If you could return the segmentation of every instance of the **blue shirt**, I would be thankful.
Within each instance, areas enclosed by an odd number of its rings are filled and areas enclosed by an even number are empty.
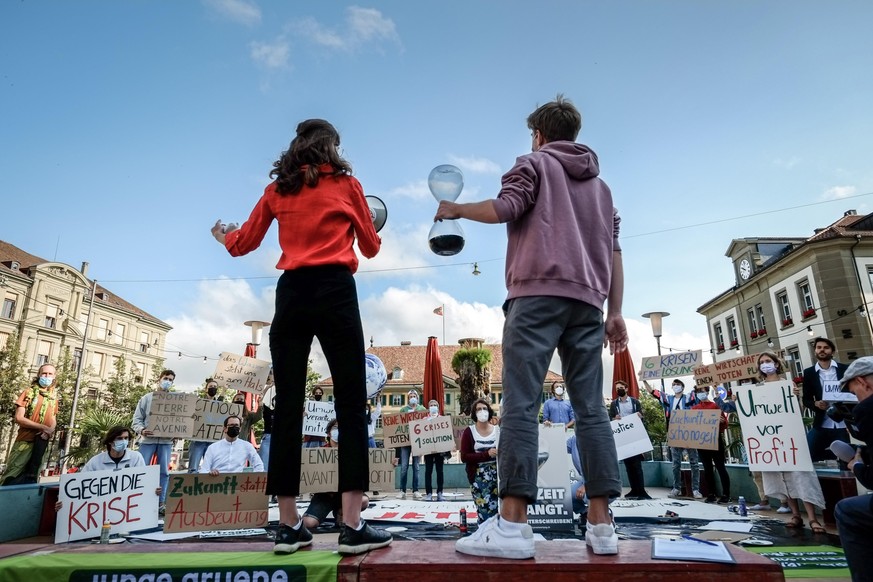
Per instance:
[[[545,402],[543,409],[543,421],[549,421],[555,424],[561,423],[566,424],[575,419],[574,413],[571,404],[566,400],[559,400],[554,397]]]

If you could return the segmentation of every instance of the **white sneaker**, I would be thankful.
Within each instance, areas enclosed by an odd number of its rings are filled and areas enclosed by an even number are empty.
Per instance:
[[[501,521],[499,515],[491,518],[482,523],[474,533],[469,536],[458,539],[455,546],[456,551],[466,554],[487,557],[495,557],[513,559],[523,559],[534,558],[535,548],[532,529],[527,523],[518,528],[501,527]]]
[[[758,511],[767,511],[771,510],[769,503],[760,502],[756,504],[748,507],[749,510]]]
[[[414,499],[419,500],[423,498],[423,496],[420,492],[416,491],[412,493],[414,494],[413,495]]]
[[[406,499],[406,493],[405,491],[401,491],[397,496],[398,499]]]
[[[781,514],[791,513],[791,508],[787,506],[780,506],[776,511]]]
[[[703,496],[699,490],[693,490],[692,495],[694,499],[701,499],[704,497]]]
[[[435,493],[431,495],[431,501],[435,502],[438,501],[438,494]]]
[[[668,495],[668,497],[673,498],[679,498],[681,495],[681,490],[673,488],[671,491]]]
[[[585,537],[586,545],[592,549],[595,554],[601,555],[618,554],[618,538],[613,524],[600,524],[594,525],[586,521],[586,532]]]

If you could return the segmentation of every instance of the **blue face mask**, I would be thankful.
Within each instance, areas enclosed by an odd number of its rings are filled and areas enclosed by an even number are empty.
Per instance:
[[[113,447],[114,451],[119,452],[124,452],[128,445],[128,439],[118,439],[113,442]]]
[[[173,385],[173,381],[166,379],[160,381],[160,387],[164,390],[169,390],[169,388]]]
[[[43,377],[39,377],[38,382],[40,386],[40,387],[47,388],[53,383],[54,379],[49,377],[41,376]]]
[[[332,429],[330,432],[330,437],[334,442],[338,442],[338,429]]]

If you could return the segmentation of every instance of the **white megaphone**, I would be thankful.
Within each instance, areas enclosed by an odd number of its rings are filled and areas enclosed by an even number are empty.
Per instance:
[[[387,220],[387,208],[382,200],[376,196],[368,195],[365,198],[367,202],[376,232],[379,232],[384,226]]]

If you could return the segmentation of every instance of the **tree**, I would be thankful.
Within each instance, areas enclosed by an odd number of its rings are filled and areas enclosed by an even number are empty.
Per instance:
[[[646,390],[641,390],[639,399],[642,411],[644,425],[654,448],[653,457],[656,459],[660,457],[661,447],[666,441],[666,421],[663,407],[660,401],[653,396]]]
[[[26,364],[21,349],[20,339],[17,332],[13,332],[8,338],[6,344],[0,351],[0,443],[6,442],[11,445],[15,425],[13,419],[15,412],[15,402],[19,393],[27,387],[29,378],[26,373]],[[2,460],[8,456],[8,445]]]
[[[140,398],[150,389],[138,381],[134,367],[128,368],[126,358],[122,355],[115,360],[113,373],[110,377],[106,386],[105,403],[109,410],[127,418],[129,423],[132,417],[136,406]]]
[[[490,350],[483,348],[465,345],[455,353],[452,359],[452,368],[459,376],[458,381],[460,389],[459,405],[461,414],[470,415],[473,403],[477,399],[485,397],[490,391],[492,354]]]
[[[104,450],[102,440],[110,428],[114,426],[129,426],[131,418],[129,414],[124,414],[111,410],[92,400],[85,403],[78,417],[77,427],[76,431],[79,437],[77,445],[71,445],[71,449],[68,455],[68,465],[75,465],[84,463],[93,456]]]

